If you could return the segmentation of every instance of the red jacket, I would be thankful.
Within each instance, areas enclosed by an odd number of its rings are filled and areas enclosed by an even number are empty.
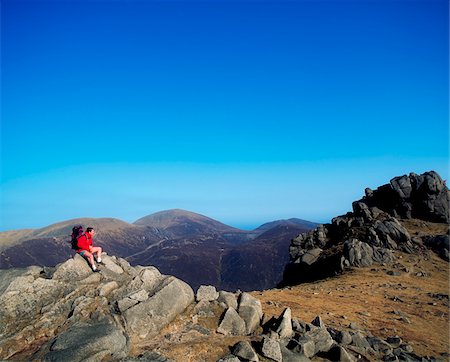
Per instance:
[[[84,251],[88,251],[90,250],[90,246],[92,246],[92,238],[90,234],[86,233],[80,236],[77,241],[78,247],[77,253],[78,252]]]

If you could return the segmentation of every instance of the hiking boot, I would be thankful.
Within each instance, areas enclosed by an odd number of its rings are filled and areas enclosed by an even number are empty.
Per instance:
[[[94,273],[100,272],[100,270],[98,269],[93,270]]]

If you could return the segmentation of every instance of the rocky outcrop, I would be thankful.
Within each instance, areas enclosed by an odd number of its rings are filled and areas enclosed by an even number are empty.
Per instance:
[[[188,285],[175,277],[162,275],[155,267],[131,267],[124,259],[103,255],[103,265],[99,265],[100,273],[93,273],[84,259],[78,255],[53,268],[32,267],[25,269],[0,271],[0,358],[21,360],[34,359],[46,361],[59,361],[66,360],[75,361],[111,359],[116,360],[126,357],[135,342],[154,336],[194,301],[194,293]]]
[[[424,237],[420,240],[413,239],[406,228],[398,220],[416,218],[430,222],[449,223],[449,214],[450,192],[445,183],[436,172],[431,171],[420,175],[412,173],[408,176],[395,177],[389,183],[374,190],[366,189],[364,198],[352,203],[353,211],[333,219],[331,224],[324,224],[307,233],[301,234],[292,240],[290,247],[290,261],[286,267],[281,285],[290,285],[332,276],[348,267],[358,267],[369,266],[373,263],[388,264],[393,262],[395,250],[412,253],[420,246],[427,245],[438,253],[442,258],[449,260],[449,251],[448,235]]]
[[[450,203],[449,191],[444,182],[436,172],[431,171],[420,175],[413,173],[393,178],[390,182],[390,184],[384,185],[373,191],[367,187],[365,192],[366,196],[363,201],[369,208],[376,207],[392,215],[397,218],[414,218],[427,221],[448,223],[450,222],[449,209],[449,201]]]

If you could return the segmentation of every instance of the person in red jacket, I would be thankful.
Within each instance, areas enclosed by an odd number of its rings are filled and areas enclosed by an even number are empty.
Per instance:
[[[98,263],[102,263],[101,257],[102,249],[101,247],[93,246],[92,239],[95,233],[94,229],[92,227],[88,227],[85,233],[81,235],[78,239],[78,248],[77,252],[82,256],[87,259],[91,266],[94,272],[97,272],[98,270],[95,264],[94,257],[94,253],[97,253],[96,259]]]

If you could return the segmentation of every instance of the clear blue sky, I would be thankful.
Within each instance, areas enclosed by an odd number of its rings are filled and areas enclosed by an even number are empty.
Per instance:
[[[207,215],[234,226],[250,228],[274,219],[294,217],[323,222],[351,210],[351,202],[363,196],[365,186],[374,188],[399,175],[435,170],[448,179],[449,137],[448,0],[298,1],[45,1],[1,0],[1,230],[41,227],[75,217],[115,217],[129,222],[164,209],[181,208]]]

